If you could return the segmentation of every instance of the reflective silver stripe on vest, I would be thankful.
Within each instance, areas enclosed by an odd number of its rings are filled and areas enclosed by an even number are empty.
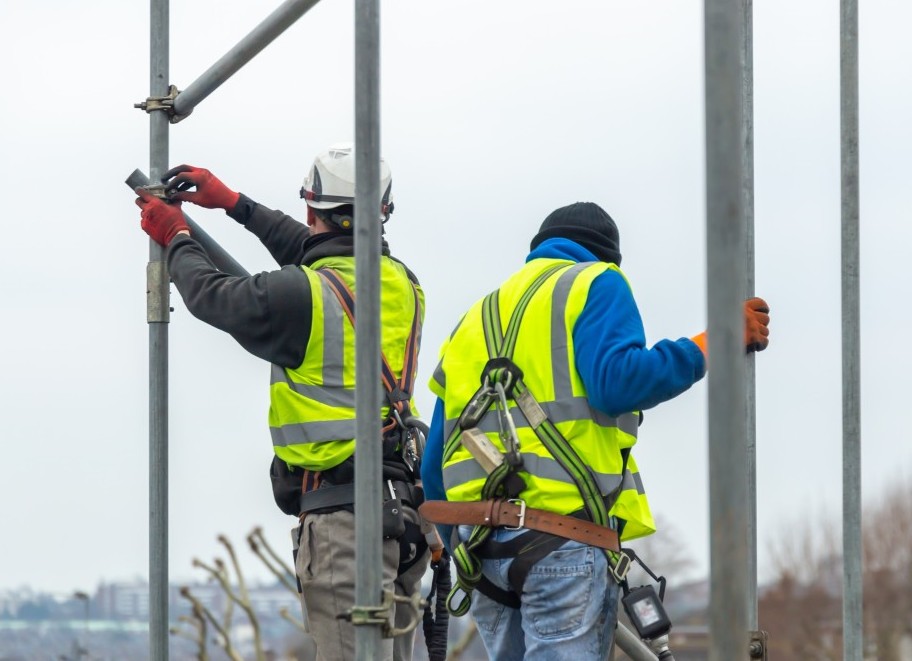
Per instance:
[[[551,360],[555,399],[559,400],[572,397],[573,393],[570,373],[569,342],[566,331],[566,309],[572,285],[579,274],[584,270],[588,268],[593,264],[583,262],[575,265],[561,273],[555,285],[552,298],[551,319],[551,337],[552,351]]]
[[[575,397],[565,401],[539,403],[551,422],[556,425],[560,423],[573,421],[592,420],[601,427],[608,428],[615,428],[635,438],[638,431],[639,419],[638,415],[629,413],[613,418],[602,412],[591,407],[587,398],[583,397]],[[499,432],[499,427],[496,411],[490,411],[483,416],[477,427],[483,431],[488,432]],[[516,428],[528,428],[529,424],[519,408],[511,405],[510,412]],[[448,438],[456,426],[457,419],[446,420],[443,437]]]
[[[293,391],[312,401],[336,408],[355,409],[355,390],[351,389],[316,385],[309,385],[297,383],[290,379],[285,369],[274,364],[271,367],[271,384],[284,383]]]
[[[645,495],[645,489],[639,472],[635,473],[631,473],[629,469],[625,473],[625,477],[623,486],[623,490],[636,490],[639,495]]]
[[[353,439],[355,435],[355,419],[349,420],[327,421],[310,422],[286,425],[282,427],[270,427],[270,431],[273,445],[283,447],[293,445],[297,445],[330,441],[344,441]]]
[[[522,470],[536,477],[562,482],[571,485],[575,484],[570,476],[560,465],[557,461],[550,457],[543,457],[530,453],[522,453],[523,465]],[[485,480],[487,475],[479,463],[470,457],[463,461],[445,466],[443,470],[444,485],[448,489],[476,480]],[[615,473],[609,474],[592,471],[602,495],[607,495],[613,492],[621,481],[621,476]],[[636,489],[638,493],[643,494],[644,490],[638,473],[633,476],[628,469],[625,473],[623,484],[623,490]]]
[[[344,385],[343,375],[345,350],[344,343],[344,322],[345,314],[337,297],[324,277],[319,277],[322,289],[323,309],[323,384],[328,387],[340,387]]]
[[[442,367],[442,359],[438,364],[433,374],[433,380],[436,381],[445,391],[446,385],[446,378],[445,373]]]

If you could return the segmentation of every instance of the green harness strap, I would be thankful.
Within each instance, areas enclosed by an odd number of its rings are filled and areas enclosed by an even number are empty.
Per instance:
[[[482,320],[489,361],[485,368],[482,385],[468,403],[444,446],[444,462],[460,447],[463,430],[476,425],[499,398],[498,388],[517,405],[540,441],[576,484],[592,522],[605,526],[609,524],[608,509],[593,476],[584,462],[548,417],[523,382],[521,372],[512,360],[521,320],[530,301],[547,279],[567,266],[556,265],[543,272],[521,296],[507,326],[506,334],[502,332],[499,309],[499,291],[494,291],[485,298],[482,307]],[[487,540],[492,530],[491,526],[476,525],[468,539],[455,548],[453,556],[457,571],[457,580],[447,599],[447,608],[455,616],[462,616],[469,610],[472,593],[482,577],[481,562],[474,551]],[[503,496],[506,479],[523,465],[516,438],[503,438],[508,457],[486,479],[481,492],[483,501]],[[457,605],[453,602],[460,590],[464,594]],[[511,416],[507,406],[504,415]]]

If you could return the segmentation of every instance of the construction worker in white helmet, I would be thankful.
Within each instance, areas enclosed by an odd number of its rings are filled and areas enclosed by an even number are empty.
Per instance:
[[[342,661],[354,658],[354,627],[340,617],[354,607],[355,573],[354,471],[355,429],[354,286],[354,157],[351,143],[333,145],[316,157],[299,192],[306,203],[306,225],[227,187],[208,170],[181,164],[161,177],[168,201],[137,188],[142,230],[167,249],[167,269],[191,314],[233,336],[247,351],[271,363],[269,426],[273,453],[270,474],[276,503],[284,512],[299,518],[295,564],[305,614],[321,660]],[[408,420],[414,420],[413,383],[417,370],[417,353],[424,313],[424,295],[415,275],[401,262],[393,258],[384,239],[380,263],[382,348],[388,398],[376,413],[383,422],[383,501],[400,505],[384,507],[383,542],[384,589],[409,598],[418,590],[429,563],[429,549],[416,512],[421,502],[416,451],[409,438]],[[181,201],[221,210],[260,239],[282,268],[242,278],[220,272],[194,238],[181,212]],[[375,659],[411,660],[414,631],[384,641]],[[381,158],[381,204],[376,221],[386,222],[393,210],[390,169]],[[414,616],[414,609],[397,603],[394,626],[402,629]]]
[[[421,471],[427,499],[420,509],[424,519],[437,523],[451,548],[459,579],[447,602],[454,615],[472,614],[490,658],[499,661],[592,661],[605,659],[613,644],[623,572],[620,542],[653,533],[655,528],[633,450],[643,411],[679,395],[704,376],[707,366],[707,334],[663,340],[648,348],[640,315],[629,283],[622,271],[619,232],[613,219],[596,203],[579,202],[551,211],[534,237],[525,264],[489,295],[472,306],[443,345],[430,387],[438,397]],[[768,346],[768,307],[760,298],[744,303],[745,349],[759,351]]]

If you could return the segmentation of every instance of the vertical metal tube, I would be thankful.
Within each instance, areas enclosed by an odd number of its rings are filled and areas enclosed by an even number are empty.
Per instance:
[[[377,495],[381,493],[381,426],[377,408],[382,399],[380,368],[380,222],[380,148],[379,55],[380,25],[378,0],[355,0],[355,150],[356,182],[355,220],[356,316],[356,451],[355,455],[356,573],[355,603],[359,607],[372,607],[381,604],[383,566],[381,531],[382,505]],[[382,630],[376,625],[355,626],[355,658],[359,661],[370,661],[377,658],[381,645]]]
[[[744,263],[745,239],[742,191],[742,51],[740,42],[742,5],[725,0],[705,0],[706,170],[707,194],[707,282],[709,349],[711,366],[709,374],[709,447],[711,548],[710,661],[729,661],[746,656],[747,644],[747,451],[745,417],[745,372],[742,299],[746,286]]]
[[[843,553],[844,557],[843,616],[844,660],[859,661],[863,658],[862,644],[863,590],[861,502],[860,372],[859,220],[860,216],[859,187],[858,48],[858,0],[841,0],[840,40],[841,102],[841,236],[842,268],[841,291],[842,323],[843,463]]]
[[[149,325],[149,573],[150,661],[167,661],[168,657],[168,384],[168,325],[170,308],[168,279],[164,261],[164,249],[150,239],[150,259],[147,269],[147,318]],[[169,66],[169,0],[151,0],[150,83],[150,97],[166,96],[168,92]],[[156,181],[167,168],[169,119],[165,111],[150,112],[150,178]]]
[[[742,88],[742,200],[745,223],[746,250],[745,255],[746,285],[745,297],[753,296],[755,292],[754,191],[753,42],[753,0],[742,0],[742,67],[743,71]],[[758,630],[757,561],[757,485],[756,462],[756,387],[755,354],[751,353],[746,362],[746,438],[747,446],[748,532],[748,584],[747,589],[748,623],[751,629]]]

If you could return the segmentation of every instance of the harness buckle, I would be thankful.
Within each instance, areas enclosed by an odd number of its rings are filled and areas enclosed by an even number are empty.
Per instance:
[[[519,505],[520,509],[518,516],[518,524],[515,526],[504,525],[503,527],[508,530],[519,530],[525,527],[525,522],[526,504],[524,500],[520,499],[510,499],[506,502],[516,505]]]
[[[622,549],[617,555],[614,565],[609,562],[609,571],[618,583],[622,583],[626,578],[632,564],[632,558]]]
[[[464,429],[472,427],[476,427],[489,408],[493,400],[493,389],[487,388],[483,388],[478,391],[466,405],[458,420],[458,424]]]

